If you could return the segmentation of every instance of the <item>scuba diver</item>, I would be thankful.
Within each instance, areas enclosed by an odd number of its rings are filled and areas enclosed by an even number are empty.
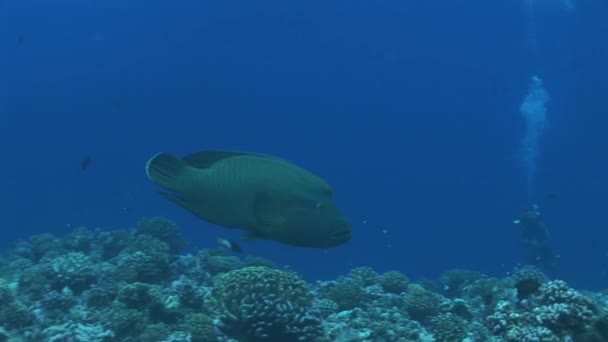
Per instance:
[[[549,233],[540,213],[538,205],[533,204],[522,213],[518,218],[513,221],[519,228],[519,237],[527,251],[529,263],[540,268],[551,276],[555,276],[557,271],[557,267],[556,263],[558,258],[554,251],[550,241]]]

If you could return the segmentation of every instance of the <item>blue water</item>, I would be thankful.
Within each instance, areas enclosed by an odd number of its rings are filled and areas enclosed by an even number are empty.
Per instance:
[[[555,2],[537,0],[533,17],[519,1],[332,1],[193,1],[1,0],[0,5],[0,209],[2,245],[45,231],[60,235],[79,225],[107,229],[128,228],[144,216],[165,216],[178,222],[193,247],[215,248],[217,237],[238,239],[239,233],[207,224],[162,198],[143,172],[146,160],[159,150],[182,154],[209,149],[247,150],[279,155],[321,175],[333,185],[337,203],[354,222],[354,238],[349,244],[328,250],[294,248],[273,242],[244,242],[245,251],[287,265],[310,279],[328,279],[347,272],[353,266],[368,265],[381,271],[397,269],[412,277],[434,277],[451,268],[467,268],[502,276],[526,259],[511,221],[531,202],[539,203],[560,259],[561,276],[576,287],[605,288],[608,281],[608,223],[606,219],[608,123],[606,100],[608,92],[608,3],[596,0],[580,1],[568,9]],[[551,97],[533,165],[522,165],[521,145],[527,126],[519,110],[533,75],[539,75]],[[80,163],[85,154],[93,158],[89,170],[81,172]],[[528,192],[528,170],[534,166],[534,183]]]

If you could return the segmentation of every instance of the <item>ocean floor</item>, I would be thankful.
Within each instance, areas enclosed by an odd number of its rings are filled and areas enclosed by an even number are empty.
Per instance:
[[[186,244],[174,222],[163,218],[145,218],[131,230],[102,231],[80,227],[61,237],[43,234],[16,243],[0,258],[0,341],[207,341],[272,342],[389,341],[549,341],[608,341],[608,293],[577,291],[563,281],[549,278],[533,265],[514,269],[509,277],[495,278],[470,270],[449,270],[436,280],[412,281],[398,271],[379,273],[368,267],[358,267],[335,280],[306,283],[295,273],[276,267],[272,261],[251,256],[239,257],[223,249],[205,249],[184,254]]]

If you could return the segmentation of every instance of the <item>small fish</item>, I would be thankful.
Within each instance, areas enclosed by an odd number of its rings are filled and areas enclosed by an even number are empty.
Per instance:
[[[245,240],[261,239],[278,241],[293,246],[316,248],[327,248],[344,244],[351,239],[352,228],[350,222],[341,212],[334,203],[332,189],[328,183],[318,176],[285,160],[272,156],[245,152],[223,151],[206,151],[192,154],[182,158],[166,153],[157,153],[146,164],[146,173],[151,180],[162,188],[161,195],[205,221],[227,228],[243,229]]]
[[[82,171],[86,171],[89,167],[92,161],[91,157],[87,155],[87,156],[84,157],[81,162],[81,167]]]
[[[18,45],[22,45],[24,43],[25,39],[25,37],[21,34],[17,36],[17,43]]]
[[[240,253],[241,251],[242,253],[242,248],[236,242],[224,239],[218,238],[217,241],[220,247],[231,250],[231,251]]]
[[[110,102],[112,102],[112,106],[116,109],[121,109],[123,105],[123,104],[120,98],[115,98]]]

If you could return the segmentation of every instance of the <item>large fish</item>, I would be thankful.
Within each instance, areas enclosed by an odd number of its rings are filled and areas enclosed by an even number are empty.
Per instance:
[[[295,246],[325,248],[340,245],[351,239],[351,226],[348,220],[333,203],[331,186],[321,178],[308,171],[280,158],[259,154],[239,152],[210,151],[191,154],[183,158],[162,152],[155,155],[146,163],[146,172],[149,178],[164,189],[162,195],[200,218],[223,227],[244,230],[246,239],[264,239],[278,241]]]

